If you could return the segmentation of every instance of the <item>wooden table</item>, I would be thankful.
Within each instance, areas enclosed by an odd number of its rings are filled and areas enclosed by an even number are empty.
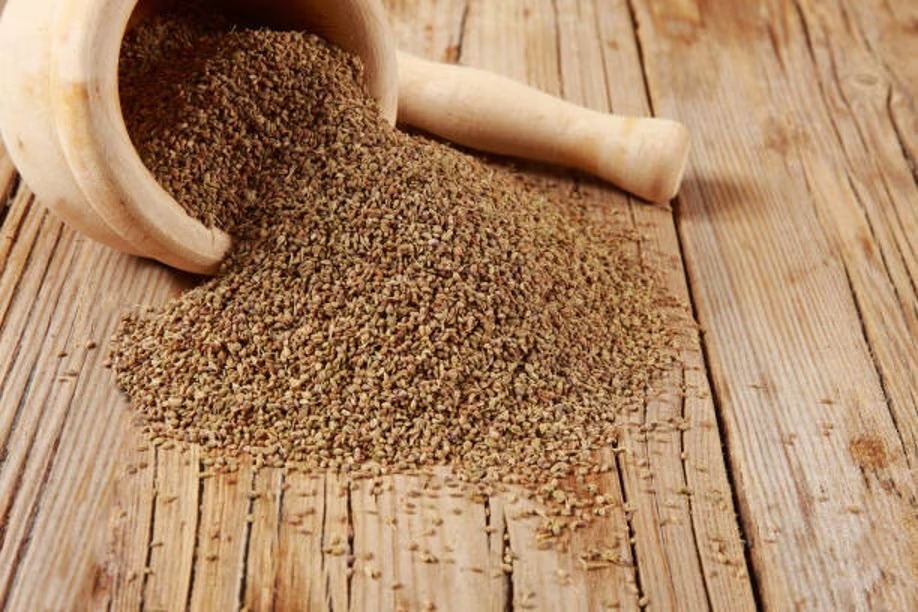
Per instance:
[[[909,0],[720,2],[624,0],[389,0],[391,15],[403,47],[430,57],[496,70],[593,108],[680,118],[694,133],[694,151],[683,190],[671,207],[652,206],[590,183],[584,185],[647,236],[647,245],[671,258],[667,281],[701,326],[684,352],[685,366],[666,381],[667,394],[647,405],[631,424],[683,417],[691,427],[644,434],[630,426],[604,488],[617,501],[612,517],[576,537],[581,550],[591,544],[615,547],[625,562],[587,571],[572,554],[537,549],[516,497],[496,494],[483,505],[447,495],[423,497],[423,512],[411,513],[405,502],[425,483],[407,476],[388,479],[377,495],[364,482],[349,487],[335,475],[311,477],[248,467],[232,477],[201,478],[197,453],[146,443],[103,365],[106,345],[122,312],[138,304],[159,304],[191,285],[193,279],[98,246],[69,230],[34,199],[0,154],[0,608],[7,610],[77,609],[373,609],[502,610],[701,609],[918,610],[918,530],[915,480],[918,443],[918,195],[915,162],[918,133],[918,3]],[[428,549],[440,562],[426,564],[412,543]],[[432,538],[421,535],[431,520],[444,523]],[[499,569],[508,551],[516,555],[510,574]]]

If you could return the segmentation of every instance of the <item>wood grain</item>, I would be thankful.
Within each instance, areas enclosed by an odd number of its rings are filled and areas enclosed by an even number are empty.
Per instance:
[[[846,105],[838,88],[854,87],[867,55],[838,3],[768,2],[755,12],[737,10],[728,3],[682,3],[680,11],[669,11],[655,3],[634,2],[635,19],[655,111],[683,119],[697,134],[694,164],[677,207],[682,244],[726,436],[741,511],[763,602],[776,608],[844,609],[910,609],[918,599],[915,587],[915,490],[909,463],[915,452],[915,335],[911,322],[916,302],[914,286],[882,265],[883,258],[899,260],[902,278],[915,258],[908,239],[918,195],[897,139],[875,104]],[[882,74],[872,73],[868,89],[883,88]]]
[[[131,422],[113,386],[109,372],[103,366],[105,344],[120,315],[135,297],[153,303],[174,294],[182,283],[163,283],[163,271],[89,243],[64,228],[20,187],[5,220],[16,219],[15,239],[0,280],[4,289],[0,323],[0,353],[13,357],[0,361],[0,403],[4,420],[2,462],[3,535],[0,556],[3,560],[0,576],[0,598],[9,609],[29,609],[38,602],[46,609],[65,609],[75,601],[95,602],[109,598],[111,575],[106,564],[106,541],[113,508],[109,501],[113,483],[125,465],[119,461],[120,450],[129,436]],[[50,583],[35,576],[54,576]]]
[[[672,208],[642,204],[585,177],[547,171],[552,180],[584,194],[596,215],[627,219],[642,235],[640,255],[664,268],[663,280],[676,299],[673,316],[697,316],[702,333],[690,328],[678,344],[684,365],[660,383],[643,411],[630,415],[621,441],[605,457],[616,469],[602,476],[601,488],[612,502],[608,519],[577,533],[570,553],[537,546],[527,498],[511,489],[474,502],[459,491],[446,472],[360,481],[245,465],[233,475],[211,476],[194,448],[152,444],[140,432],[105,366],[107,343],[124,311],[160,304],[194,284],[195,279],[93,244],[60,224],[18,180],[0,148],[0,609],[336,609],[566,609],[910,609],[918,606],[916,492],[918,330],[916,132],[915,5],[905,0],[852,3],[771,0],[752,12],[730,2],[557,0],[389,0],[387,4],[401,47],[425,57],[491,69],[598,110],[673,117],[692,128],[695,148],[683,192]],[[576,553],[592,546],[614,552],[616,563],[586,571]]]

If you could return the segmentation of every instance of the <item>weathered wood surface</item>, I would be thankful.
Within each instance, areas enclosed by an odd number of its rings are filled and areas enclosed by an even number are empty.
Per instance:
[[[898,67],[913,59],[878,55],[865,28],[877,29],[872,36],[914,41],[915,3],[875,3],[858,16],[840,2],[767,2],[744,12],[726,3],[675,3],[665,9],[651,2],[635,4],[647,79],[657,113],[677,115],[694,127],[697,137],[693,172],[676,207],[683,250],[722,420],[744,526],[762,601],[811,609],[914,609],[916,602],[915,464],[918,393],[918,299],[915,288],[918,205],[914,163],[916,82],[903,80]]]
[[[918,441],[918,295],[918,191],[916,187],[918,6],[907,0],[861,3],[769,1],[752,9],[738,2],[557,0],[389,0],[390,13],[402,46],[429,57],[493,69],[594,108],[675,117],[687,123],[694,133],[694,153],[684,189],[672,210],[636,202],[587,180],[580,187],[596,201],[597,214],[621,215],[646,235],[641,254],[671,262],[666,282],[702,325],[704,354],[694,332],[683,342],[684,369],[673,373],[609,456],[618,469],[601,484],[616,503],[611,518],[577,535],[577,546],[602,545],[615,549],[624,563],[584,572],[574,555],[536,549],[518,497],[506,492],[479,504],[451,495],[447,474],[348,484],[336,475],[316,476],[247,467],[232,476],[205,478],[195,450],[152,446],[139,434],[104,365],[106,345],[122,311],[168,300],[195,280],[105,249],[74,234],[34,200],[0,153],[0,609],[425,609],[602,609],[608,607],[661,609],[914,609],[918,604],[918,533],[915,482]],[[687,423],[687,427],[637,428],[650,423]],[[511,573],[500,570],[506,554],[515,556]]]

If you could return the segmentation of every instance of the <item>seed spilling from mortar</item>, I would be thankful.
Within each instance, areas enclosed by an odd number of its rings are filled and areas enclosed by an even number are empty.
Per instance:
[[[198,443],[216,463],[246,453],[271,466],[294,462],[309,468],[354,468],[370,464],[388,472],[450,463],[463,478],[544,485],[575,473],[594,473],[602,469],[593,451],[615,440],[618,414],[641,405],[647,384],[669,363],[672,334],[651,274],[642,267],[631,234],[590,209],[576,194],[548,188],[438,143],[390,128],[363,87],[360,61],[310,34],[233,28],[193,9],[148,21],[125,38],[121,63],[121,102],[130,134],[148,169],[191,215],[234,235],[234,246],[217,275],[155,312],[127,316],[114,343],[113,358],[119,384],[156,436]]]

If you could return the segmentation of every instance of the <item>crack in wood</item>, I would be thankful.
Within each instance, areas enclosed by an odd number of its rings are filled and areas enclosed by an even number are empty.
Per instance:
[[[140,609],[143,610],[147,609],[147,590],[149,582],[149,573],[145,570],[151,567],[153,552],[153,545],[157,514],[156,512],[159,495],[159,476],[158,467],[160,450],[156,447],[152,447],[153,455],[152,468],[153,472],[152,493],[150,503],[150,517],[146,540],[147,549],[145,559],[145,565],[142,574],[140,591],[141,595],[140,600]]]
[[[12,487],[13,495],[4,501],[5,506],[0,514],[0,551],[2,551],[6,543],[6,537],[11,514],[17,499],[25,469],[25,465],[20,465],[15,474],[14,483]],[[10,429],[10,436],[4,441],[4,445],[0,452],[0,474],[5,471],[8,454],[8,441],[16,431],[19,420],[25,408],[25,403],[34,378],[36,368],[34,364],[28,376],[24,392],[17,403],[16,413]],[[0,593],[0,609],[4,608],[1,602],[5,601],[6,588],[1,588]],[[34,436],[30,439],[28,452],[34,443]]]
[[[701,353],[704,373],[713,406],[713,412],[720,440],[724,450],[724,459],[723,463],[731,497],[732,505],[738,517],[734,522],[741,540],[746,572],[749,580],[754,603],[757,610],[765,610],[763,592],[757,567],[752,558],[752,550],[748,534],[753,532],[753,519],[750,509],[742,503],[738,480],[734,472],[739,467],[733,464],[737,457],[736,444],[732,440],[725,422],[724,412],[725,408],[712,375],[713,369],[705,334],[699,333],[696,342]],[[696,299],[687,264],[690,258],[684,242],[684,223],[682,219],[682,198],[678,197],[673,200],[672,213],[676,230],[675,235],[679,252],[684,263],[682,267],[687,295],[693,321],[699,321]]]
[[[329,519],[328,504],[328,500],[330,483],[327,474],[323,480],[322,511],[322,522],[321,531],[319,539],[319,552],[320,560],[319,569],[324,578],[324,591],[326,603],[329,612],[334,612],[334,604],[332,595],[331,580],[330,574],[326,566],[326,562],[327,558],[326,554],[328,523]]]
[[[504,608],[504,612],[512,612],[515,606],[514,597],[514,584],[513,580],[514,572],[514,567],[513,550],[511,544],[509,526],[509,518],[504,510],[500,558],[501,565],[498,569],[503,572],[504,590],[506,597]],[[506,561],[509,557],[511,560],[509,564]]]
[[[463,46],[466,34],[467,23],[470,10],[470,4],[467,0],[464,4],[458,26],[458,33],[456,45],[456,50],[455,54],[456,58],[456,63],[462,64],[462,58]]]
[[[605,110],[610,113],[615,113],[615,110],[611,92],[611,85],[608,77],[610,70],[604,49],[600,49],[599,59],[602,70],[601,72],[602,76]],[[601,24],[599,18],[593,20],[594,34],[597,42],[601,45],[604,38],[601,31]]]
[[[633,573],[635,587],[637,591],[636,598],[638,601],[645,596],[644,587],[641,575],[641,570],[636,543],[636,535],[633,523],[634,512],[630,505],[628,492],[625,483],[624,472],[625,468],[624,464],[623,453],[614,453],[614,459],[616,467],[616,472],[622,497],[622,501],[627,529],[628,543]]]
[[[19,240],[21,228],[32,211],[33,196],[28,189],[18,187],[11,196],[9,206],[5,206],[2,212],[4,217],[3,222],[0,226],[0,282],[8,270],[9,258]],[[0,329],[2,329],[6,309],[9,305],[13,294],[12,289],[5,300],[0,303]],[[22,269],[17,270],[21,275]],[[33,248],[30,243],[29,248]]]
[[[287,470],[285,469],[280,471],[280,479],[278,491],[278,495],[276,519],[276,531],[275,536],[280,543],[281,540],[286,492],[289,486],[287,480]],[[278,603],[280,568],[280,562],[274,566],[274,575],[272,581],[272,593],[270,611],[277,611]]]
[[[692,496],[687,496],[686,505],[688,512],[688,519],[690,526],[698,564],[701,573],[708,610],[714,610],[713,606],[708,574],[701,550],[701,544],[695,519],[695,503]],[[687,465],[686,446],[685,441],[686,429],[682,429],[678,433],[680,463],[682,467],[682,480],[686,487],[690,487]],[[679,399],[679,413],[682,423],[688,423],[686,411],[686,399],[684,392]],[[684,366],[681,366],[679,371],[680,379],[680,388],[683,390],[687,389],[687,379]]]
[[[241,609],[245,608],[246,597],[248,584],[247,585],[248,566],[250,551],[253,523],[248,518],[253,514],[256,497],[255,495],[259,470],[258,468],[253,468],[251,478],[249,484],[249,491],[247,509],[247,518],[244,528],[242,551],[243,551],[239,584],[237,592],[237,609]]]
[[[788,72],[788,68],[784,58],[784,55],[781,51],[781,40],[773,23],[769,21],[766,24],[766,30],[772,51],[782,70],[786,75]]]
[[[877,357],[869,335],[862,305],[856,291],[847,265],[843,265],[843,272],[851,295],[863,338],[867,348],[887,409],[893,428],[896,433],[904,456],[911,468],[910,455],[906,452],[907,444],[904,438],[894,410],[892,408],[893,402],[886,379]]]
[[[647,71],[647,64],[643,47],[643,42],[639,34],[639,22],[634,4],[634,0],[626,0],[625,5],[627,8],[632,27],[633,39],[641,69],[640,71],[643,81],[644,98],[652,116],[656,116],[656,112]]]
[[[18,174],[13,173],[5,185],[0,182],[0,232],[2,232],[5,221],[21,185],[21,180]]]
[[[198,481],[197,498],[195,522],[195,544],[192,550],[192,554],[191,567],[185,600],[185,610],[191,609],[191,607],[198,567],[198,561],[203,540],[205,536],[202,532],[202,523],[203,511],[205,500],[205,478],[201,475],[205,468],[203,461],[199,460],[197,467]]]
[[[893,109],[893,87],[889,87],[886,102],[886,107],[889,118],[891,127],[906,163],[910,170],[915,185],[918,186],[918,166],[915,159],[909,150],[905,135],[902,128],[896,118],[896,114]]]
[[[849,171],[845,171],[845,177],[852,194],[862,213],[873,244],[880,245],[876,229],[865,201]],[[906,304],[895,281],[885,250],[881,248],[876,248],[888,284],[895,298],[895,302],[901,310],[904,318],[908,317]],[[850,290],[855,293],[855,287],[851,280],[846,258],[842,252],[840,259],[844,262]],[[903,257],[902,263],[911,285],[914,289],[914,282],[909,273]],[[866,325],[864,325],[865,335],[865,341],[872,345],[870,336],[866,332]],[[901,246],[898,250],[902,256]]]
[[[564,100],[567,97],[565,93],[565,80],[563,77],[564,73],[562,65],[562,43],[561,39],[562,33],[559,26],[560,20],[560,13],[558,5],[558,0],[550,0],[555,25],[554,29],[555,61],[555,67],[558,77],[558,85],[559,89],[557,95]]]
[[[346,476],[346,490],[347,554],[346,597],[346,607],[348,611],[352,608],[353,594],[353,579],[355,552],[355,533],[356,533],[352,501],[353,489],[354,483]]]

